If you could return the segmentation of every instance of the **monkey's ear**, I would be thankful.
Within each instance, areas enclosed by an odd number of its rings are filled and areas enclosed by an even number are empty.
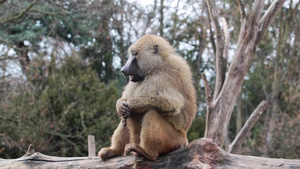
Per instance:
[[[154,45],[153,47],[154,51],[154,54],[158,54],[158,49],[159,51],[158,46],[159,45]]]

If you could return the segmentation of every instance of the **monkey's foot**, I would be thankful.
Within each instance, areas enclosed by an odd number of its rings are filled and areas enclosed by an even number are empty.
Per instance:
[[[158,154],[157,152],[156,155],[152,155],[148,153],[140,146],[136,144],[132,143],[128,144],[125,147],[126,154],[127,153],[132,152],[132,151],[137,153],[137,156],[142,156],[147,159],[153,161],[155,161],[157,159],[158,155]],[[154,154],[156,153],[154,153],[152,153]]]
[[[98,156],[102,159],[100,160],[105,161],[116,156],[118,156],[118,154],[116,152],[109,148],[103,148],[99,151]]]
[[[144,157],[140,155],[136,155],[135,157],[135,161],[138,163],[143,163],[145,161]]]

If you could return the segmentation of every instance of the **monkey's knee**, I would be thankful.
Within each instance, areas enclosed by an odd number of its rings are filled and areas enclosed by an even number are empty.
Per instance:
[[[152,110],[154,111],[149,111],[144,117],[142,126],[141,137],[141,147],[142,147],[148,152],[153,152],[150,154],[159,153],[157,154],[162,154],[167,153],[180,148],[183,147],[188,144],[187,137],[186,139],[186,134],[176,129],[174,125],[169,122],[160,114],[156,111]]]

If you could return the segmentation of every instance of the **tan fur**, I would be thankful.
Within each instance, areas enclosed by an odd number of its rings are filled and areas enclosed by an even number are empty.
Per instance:
[[[114,133],[111,147],[102,149],[99,153],[99,157],[103,160],[119,155],[124,155],[125,152],[134,151],[150,160],[156,160],[159,155],[166,153],[187,145],[188,142],[186,134],[194,118],[197,108],[196,104],[195,91],[193,84],[191,72],[187,63],[182,57],[177,55],[171,45],[164,39],[160,37],[152,35],[146,35],[130,46],[128,50],[129,54],[135,54],[140,68],[145,74],[145,80],[138,82],[129,82],[126,87],[121,97],[116,104],[117,112],[121,114],[120,109],[122,102],[126,102],[130,109],[130,115],[126,128],[120,124]],[[158,54],[154,54],[154,46],[158,44]]]

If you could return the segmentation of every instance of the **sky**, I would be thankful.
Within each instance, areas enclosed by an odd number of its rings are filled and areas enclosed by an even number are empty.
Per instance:
[[[153,1],[147,0],[128,0],[128,2],[133,3],[133,2],[137,2],[139,4],[143,6],[146,6],[150,4],[153,4]]]

